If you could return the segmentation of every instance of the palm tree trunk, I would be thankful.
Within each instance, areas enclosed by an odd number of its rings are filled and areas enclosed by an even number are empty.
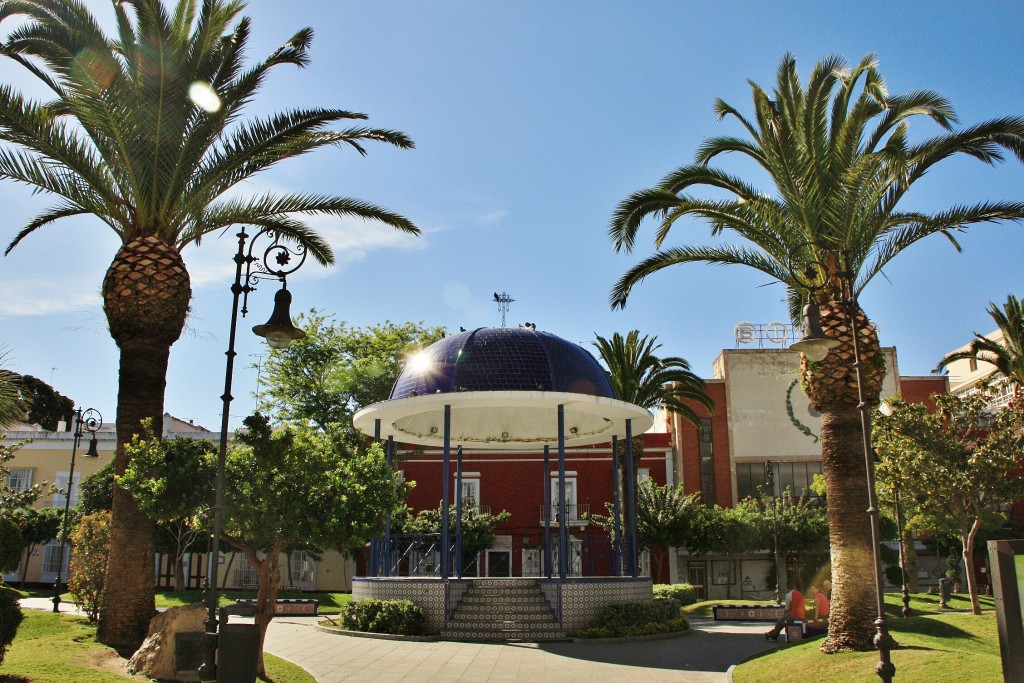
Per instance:
[[[876,608],[874,577],[874,558],[868,509],[867,484],[859,413],[855,407],[837,408],[823,412],[821,431],[823,466],[828,493],[827,514],[830,527],[833,595],[828,636],[820,649],[827,653],[868,650],[872,648],[873,624]]]
[[[106,582],[97,639],[102,643],[118,648],[137,648],[145,638],[150,620],[155,615],[154,582],[154,523],[139,508],[128,492],[120,487],[114,486],[107,574],[112,579]],[[116,425],[118,442],[114,462],[115,475],[123,474],[129,461],[123,447],[134,435],[142,431],[141,423],[144,418],[153,418],[152,430],[159,435],[162,431],[163,400],[170,345],[160,349],[154,344],[122,343]]]
[[[114,461],[115,476],[124,473],[128,463],[124,447],[136,435],[143,433],[142,422],[148,418],[155,434],[163,432],[164,395],[170,348],[182,332],[191,294],[188,272],[177,248],[153,234],[132,237],[118,250],[106,274],[103,285],[104,308],[111,334],[120,349],[120,359],[116,421],[117,445]],[[154,523],[140,510],[127,490],[114,486],[107,577],[97,638],[100,642],[119,648],[137,648],[146,637],[149,622],[155,613],[154,588]]]

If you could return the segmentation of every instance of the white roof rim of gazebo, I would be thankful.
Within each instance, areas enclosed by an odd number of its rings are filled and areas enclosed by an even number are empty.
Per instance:
[[[564,406],[564,445],[568,447],[610,442],[613,436],[626,437],[626,421],[631,419],[631,433],[636,436],[650,429],[655,420],[649,411],[637,405],[614,399],[586,394],[540,391],[475,391],[469,392],[440,393],[389,400],[370,405],[358,411],[353,418],[354,427],[369,435],[374,435],[376,421],[380,419],[380,438],[393,437],[396,442],[425,446],[444,447],[444,407],[450,406],[450,444],[497,450],[522,450],[558,444],[558,405]]]

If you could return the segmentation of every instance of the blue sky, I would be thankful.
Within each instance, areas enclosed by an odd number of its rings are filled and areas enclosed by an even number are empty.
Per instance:
[[[508,324],[526,322],[589,347],[593,337],[636,328],[658,337],[664,354],[682,355],[705,377],[720,349],[733,347],[736,323],[786,320],[782,288],[750,270],[693,265],[664,271],[636,287],[625,311],[609,310],[608,291],[624,270],[653,251],[653,224],[645,228],[632,255],[615,254],[604,233],[616,203],[691,159],[699,143],[711,135],[743,133],[733,121],[718,122],[711,109],[716,96],[750,113],[749,78],[770,88],[781,55],[794,52],[804,76],[819,58],[835,52],[856,63],[867,52],[876,52],[891,92],[933,88],[951,99],[964,125],[1024,111],[1019,69],[1024,53],[1019,33],[1024,7],[1021,3],[883,2],[829,3],[807,2],[331,2],[254,0],[246,12],[254,21],[250,55],[262,57],[305,25],[316,30],[308,69],[278,69],[251,110],[255,115],[298,105],[336,107],[366,113],[371,125],[405,131],[418,145],[412,152],[371,145],[366,159],[348,150],[323,150],[280,166],[240,190],[303,190],[363,198],[407,215],[424,230],[421,238],[402,237],[375,225],[326,219],[315,221],[336,248],[337,266],[326,270],[310,262],[290,280],[295,312],[315,307],[356,325],[412,320],[457,329],[501,324],[492,293],[506,291],[513,297]],[[116,403],[117,351],[105,328],[98,288],[118,244],[112,231],[94,219],[57,223],[32,235],[0,263],[0,339],[13,369],[43,378],[84,407],[96,407],[112,420]],[[1024,225],[976,227],[961,237],[962,255],[939,236],[922,242],[900,256],[862,295],[862,305],[879,327],[883,344],[897,346],[902,375],[926,374],[945,352],[992,328],[985,307],[1020,293]],[[231,234],[185,250],[195,296],[185,335],[172,349],[165,410],[215,429],[219,421],[235,241]],[[993,169],[966,159],[934,169],[908,197],[907,207],[933,211],[958,203],[1024,198],[1024,169],[1014,160]],[[252,407],[258,373],[249,367],[264,349],[247,329],[270,316],[274,287],[269,282],[252,295],[239,339],[231,423],[235,427]],[[49,200],[0,181],[0,242],[6,244]],[[669,245],[711,240],[705,225],[677,224]],[[11,62],[0,62],[0,80],[25,87],[29,82]],[[719,164],[769,186],[737,158]],[[910,132],[916,139],[938,132],[922,120]],[[109,12],[108,2],[90,0],[100,15]]]

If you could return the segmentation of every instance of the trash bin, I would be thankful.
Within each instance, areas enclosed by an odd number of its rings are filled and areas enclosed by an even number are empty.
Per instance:
[[[220,621],[218,638],[216,683],[255,683],[259,644],[259,628],[256,624],[246,623],[229,623],[229,615],[249,617],[255,617],[257,611],[255,605],[237,604],[220,608]]]

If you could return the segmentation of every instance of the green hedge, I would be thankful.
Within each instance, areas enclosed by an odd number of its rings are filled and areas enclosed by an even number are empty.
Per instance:
[[[18,601],[19,594],[4,584],[0,578],[0,664],[2,664],[7,649],[14,639],[19,625],[23,617]]]
[[[684,606],[696,603],[696,592],[693,586],[687,583],[679,583],[677,584],[658,584],[654,585],[654,593],[655,597],[664,597],[676,599],[682,606]]]
[[[642,601],[613,604],[603,608],[591,625],[577,632],[576,636],[582,638],[632,637],[682,631],[688,629],[688,620],[680,614],[681,603],[672,598],[658,596],[650,601]]]
[[[386,600],[364,599],[350,602],[342,607],[339,613],[339,623],[345,630],[413,636],[426,635],[426,617],[421,608],[408,600]]]

